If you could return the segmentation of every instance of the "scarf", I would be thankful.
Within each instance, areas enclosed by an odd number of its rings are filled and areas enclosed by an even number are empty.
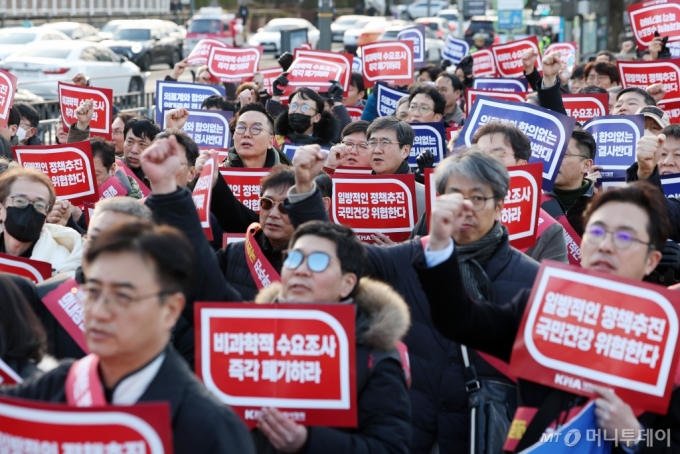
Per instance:
[[[491,230],[483,237],[475,242],[465,245],[455,245],[455,250],[457,255],[464,284],[469,296],[476,300],[493,301],[495,297],[492,284],[483,267],[493,255],[504,236],[504,228],[497,220]]]

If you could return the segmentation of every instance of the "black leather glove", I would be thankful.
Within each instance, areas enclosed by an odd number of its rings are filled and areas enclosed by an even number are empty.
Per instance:
[[[290,53],[288,52],[284,52],[278,59],[279,64],[282,68],[284,72],[288,71],[289,68],[292,64],[294,60],[294,56]]]
[[[331,85],[328,90],[329,97],[335,102],[342,102],[344,92],[344,88],[340,84],[338,81],[332,80]]]
[[[415,173],[415,180],[420,183],[424,185],[425,171],[428,168],[434,168],[434,163],[435,157],[433,153],[429,149],[423,151],[417,156],[416,160],[418,167]]]
[[[660,262],[658,268],[664,267],[674,269],[680,269],[680,245],[671,240],[667,240],[665,244],[664,249],[662,252],[662,257]]]
[[[274,96],[280,96],[284,94],[284,91],[279,87],[282,86],[287,86],[289,83],[286,72],[284,72],[277,78],[273,81],[272,86],[272,91]]]

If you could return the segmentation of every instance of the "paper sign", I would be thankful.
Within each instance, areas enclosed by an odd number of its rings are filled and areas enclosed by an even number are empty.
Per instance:
[[[611,177],[606,178],[598,178],[596,183],[598,188],[605,191],[611,189],[627,185],[626,184],[625,177],[617,177],[619,178]],[[663,180],[662,183],[663,185]]]
[[[561,162],[569,142],[575,123],[574,119],[547,109],[525,103],[522,104],[492,99],[484,96],[478,96],[459,136],[456,142],[456,146],[471,146],[473,136],[478,128],[490,122],[507,122],[516,125],[529,139],[531,143],[532,154],[529,163],[538,162],[543,163],[543,180],[542,185],[544,190],[551,190],[558,173]]]
[[[680,59],[674,59],[670,60],[645,61],[635,62],[625,62],[617,61],[617,65],[622,85],[624,88],[635,87],[645,89],[650,85],[659,83],[663,84],[666,93],[663,100],[667,102],[680,101]]]
[[[597,93],[599,94],[562,94],[563,104],[568,116],[573,118],[578,122],[582,124],[587,122],[594,118],[605,116],[609,114],[609,94]]]
[[[360,120],[363,113],[363,105],[362,107],[356,106],[352,107],[346,107],[346,109],[350,117],[352,123],[353,122]]]
[[[195,308],[196,332],[196,373],[215,396],[230,407],[252,428],[256,425],[262,407],[276,407],[297,424],[340,427],[357,427],[355,352],[355,307],[345,304],[308,304],[196,303]]]
[[[173,453],[169,403],[138,404],[133,406],[114,406],[87,408],[57,404],[39,403],[27,400],[0,397],[0,435],[6,446],[15,446],[36,447],[35,450],[28,448],[19,452],[62,453],[83,453],[87,452],[169,454]]]
[[[578,44],[575,42],[557,42],[549,45],[545,51],[545,56],[556,52],[560,52],[561,62],[566,66],[568,71],[572,71],[573,67],[578,59],[577,57],[578,51]]]
[[[473,89],[480,90],[488,90],[498,92],[527,92],[528,88],[528,83],[526,78],[511,79],[495,78],[475,78],[473,82]]]
[[[667,411],[677,365],[678,315],[680,294],[660,286],[626,279],[613,275],[551,262],[543,262],[533,287],[513,349],[509,371],[520,378],[593,398],[592,387],[598,385],[614,389],[617,395],[632,407],[661,414]]]
[[[273,84],[274,80],[281,76],[282,72],[282,68],[271,68],[269,69],[261,69],[258,71],[263,77],[263,85],[264,89],[271,95],[273,95]]]
[[[286,143],[282,146],[281,150],[286,156],[292,160],[294,156],[296,151],[299,147],[304,146],[303,144]],[[320,147],[321,149],[322,150],[330,153],[330,148],[328,147]]]
[[[194,109],[188,109],[189,113],[189,117],[181,129],[188,134],[197,145],[199,149],[212,149],[225,151],[219,156],[226,157],[230,146],[231,135],[229,126],[229,122],[233,116],[233,112],[229,111]],[[165,129],[166,119],[169,110],[164,110],[164,120],[161,124],[161,129]]]
[[[2,360],[0,358],[0,387],[9,385],[13,385],[22,383],[23,379],[10,367]]]
[[[217,163],[217,153],[211,153],[204,166],[198,178],[195,186],[192,192],[192,197],[195,205],[203,228],[209,241],[213,240],[212,230],[210,223],[210,212],[211,200],[213,189],[213,177]]]
[[[373,87],[379,80],[395,86],[402,85],[408,85],[414,82],[413,41],[380,41],[361,46],[363,63],[363,74],[366,88]]]
[[[527,92],[520,92],[496,91],[482,90],[469,89],[465,90],[466,98],[466,109],[468,113],[474,104],[474,102],[479,95],[507,101],[524,103],[528,94]]]
[[[100,186],[98,188],[99,200],[120,196],[127,196],[128,192],[116,176],[111,176]]]
[[[427,62],[427,58],[425,46],[425,24],[417,24],[412,26],[405,28],[398,33],[397,40],[402,41],[409,40],[413,42],[413,58],[414,68],[421,68],[426,66]]]
[[[417,168],[417,164],[416,159],[420,153],[428,150],[433,154],[435,166],[444,159],[444,153],[446,141],[445,137],[445,128],[441,121],[436,123],[414,123],[410,124],[415,134],[414,142],[408,158],[409,165],[413,168]]]
[[[211,85],[180,82],[164,81],[158,80],[156,83],[156,96],[155,100],[156,106],[155,121],[160,124],[162,121],[162,114],[164,110],[178,107],[182,107],[188,109],[201,109],[202,102],[205,98],[216,95],[225,97],[226,93],[224,87]]]
[[[651,1],[636,3],[627,7],[631,28],[639,50],[646,50],[654,38],[654,32],[658,31],[659,35],[663,37],[669,36],[668,42],[672,43],[680,40],[680,3],[676,0],[666,1],[662,0]]]
[[[20,146],[12,147],[18,164],[26,168],[32,168],[46,174],[51,181],[59,200],[70,200],[72,204],[79,205],[86,201],[95,202],[100,199],[96,184],[90,141],[46,146]]]
[[[594,164],[603,166],[604,169],[600,171],[603,177],[625,177],[625,171],[636,161],[636,145],[644,133],[644,115],[639,115],[620,115],[600,117],[590,121],[584,125],[583,129],[591,133],[597,145],[596,154]]]
[[[139,186],[142,193],[143,197],[147,197],[151,194],[151,190],[142,182],[122,160],[116,158],[116,164],[119,169],[123,170],[126,176],[133,179]]]
[[[671,124],[676,124],[680,123],[680,101],[669,102],[661,101],[656,105],[669,115],[669,119]]]
[[[505,78],[512,78],[524,76],[524,69],[522,61],[522,55],[527,50],[534,50],[538,56],[536,60],[536,67],[539,72],[542,72],[541,56],[536,36],[532,36],[524,39],[514,41],[504,44],[495,45],[491,47],[496,64],[497,71],[500,77]]]
[[[197,44],[186,59],[185,62],[189,66],[207,65],[212,47],[225,48],[228,46],[224,42],[213,39],[202,39]]]
[[[228,244],[239,242],[244,242],[246,238],[245,234],[223,233],[223,239],[222,248],[224,249],[226,248]]]
[[[482,77],[496,77],[497,71],[493,52],[489,49],[482,49],[470,54],[473,59],[473,78]]]
[[[300,88],[306,87],[319,92],[327,92],[333,80],[343,85],[345,97],[348,93],[351,77],[352,55],[345,53],[336,53],[328,51],[295,49],[294,60],[288,71],[288,85],[282,88],[288,94]]]
[[[70,278],[48,293],[41,299],[44,304],[57,321],[85,353],[89,354],[84,335],[84,318],[83,303],[85,295],[78,283],[75,279]]]
[[[58,82],[59,100],[62,119],[65,128],[68,128],[79,120],[75,112],[82,102],[88,100],[92,100],[94,109],[92,119],[90,123],[90,134],[93,136],[99,136],[111,141],[112,135],[111,127],[112,121],[112,106],[113,90],[108,88],[100,88],[88,87]]]
[[[381,176],[377,175],[366,176],[360,175],[337,175],[332,176],[333,186],[333,195],[331,215],[332,222],[352,228],[359,240],[366,242],[373,242],[371,235],[376,232],[381,232],[397,243],[408,238],[415,225],[416,220],[415,199],[415,182],[413,174]]]
[[[266,176],[270,173],[270,169],[242,168],[221,168],[220,173],[230,188],[234,196],[245,206],[255,212],[259,213],[260,209],[261,183],[262,178]]]
[[[234,82],[253,77],[254,73],[258,70],[260,60],[263,50],[262,46],[257,47],[237,48],[231,48],[211,47],[208,61],[208,69],[211,74],[219,78],[224,82]]]
[[[390,87],[386,84],[379,82],[375,86],[375,95],[377,99],[377,108],[378,116],[390,116],[395,114],[399,100],[405,96],[409,96],[408,92]]]
[[[51,277],[52,275],[52,267],[50,263],[25,258],[2,253],[0,253],[0,272],[22,276],[36,283],[39,283]]]
[[[447,60],[451,61],[454,66],[458,65],[463,58],[468,55],[470,47],[466,40],[457,39],[450,35],[448,35],[445,44],[443,51],[442,49],[441,57],[443,60]]]
[[[0,69],[0,128],[8,128],[8,120],[11,107],[12,107],[17,85],[17,77],[5,71]]]
[[[510,186],[506,195],[501,216],[501,221],[508,229],[510,245],[518,249],[531,247],[536,243],[541,195],[542,165],[537,163],[521,166],[509,167],[508,171],[510,178]]]
[[[667,175],[662,175],[660,176],[662,188],[667,198],[680,199],[680,174],[669,174]]]

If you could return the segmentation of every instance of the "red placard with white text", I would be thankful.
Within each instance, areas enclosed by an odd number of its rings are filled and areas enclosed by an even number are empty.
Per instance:
[[[332,81],[337,81],[343,86],[344,94],[347,95],[350,83],[352,57],[348,54],[317,50],[306,50],[297,48],[294,52],[294,60],[288,71],[287,77],[289,84],[282,88],[287,95],[298,89],[305,87],[320,92],[327,92]]]
[[[312,50],[312,46],[311,43],[307,42],[306,43],[302,43],[300,47],[301,50]]]
[[[501,216],[501,221],[508,229],[510,245],[518,249],[526,248],[532,246],[536,243],[541,197],[542,169],[542,163],[535,163],[521,166],[515,166],[507,168],[510,178],[510,186],[506,195]]]
[[[17,85],[17,77],[5,71],[0,69],[0,128],[7,128],[10,109],[12,107]]]
[[[371,43],[361,46],[362,54],[362,71],[366,88],[373,87],[377,81],[386,83],[393,86],[408,85],[412,84],[414,80],[414,60],[413,41],[407,40],[403,41],[383,41]]]
[[[127,196],[127,190],[122,184],[118,178],[114,176],[107,179],[98,189],[100,200],[120,196]]]
[[[218,165],[217,158],[217,152],[211,152],[199,176],[192,192],[192,197],[195,205],[204,231],[209,241],[213,241],[213,236],[210,221],[210,210],[213,187],[212,181],[215,169]]]
[[[344,96],[347,96],[351,83],[351,77],[353,58],[354,58],[351,54],[342,52],[332,52],[321,50],[316,50],[300,48],[294,50],[294,59],[305,57],[320,59],[327,62],[333,62],[342,66],[344,69],[339,79],[332,79],[338,81],[343,86],[344,92]]]
[[[83,309],[84,293],[79,287],[78,283],[75,279],[70,278],[45,295],[41,300],[50,312],[69,335],[87,355],[89,350],[85,341],[84,334],[84,313]]]
[[[617,61],[617,65],[620,76],[621,83],[624,88],[635,87],[645,89],[650,85],[659,83],[663,84],[666,93],[663,99],[665,102],[680,101],[680,59],[670,59],[668,60],[646,61],[635,62],[621,61]]]
[[[522,61],[522,56],[525,50],[534,50],[539,56],[536,61],[536,67],[539,72],[542,72],[541,56],[536,36],[532,36],[521,40],[517,40],[504,44],[495,45],[491,47],[493,53],[498,75],[502,78],[516,78],[524,76],[524,69]]]
[[[656,105],[668,114],[671,124],[680,124],[680,101],[676,101],[670,102],[661,101]]]
[[[497,71],[493,52],[489,49],[481,49],[470,54],[473,59],[473,75],[475,78],[482,77],[496,77]]]
[[[526,101],[527,92],[508,92],[484,90],[467,89],[465,92],[466,94],[466,108],[467,114],[472,107],[477,96],[481,95],[503,100],[506,101],[513,101],[522,103]]]
[[[18,275],[27,278],[35,283],[39,283],[51,277],[52,275],[52,267],[50,263],[30,259],[16,256],[12,256],[4,253],[0,253],[0,272]]]
[[[143,197],[148,197],[151,193],[151,191],[134,173],[122,160],[116,159],[116,165],[129,177],[130,177],[137,182],[139,186],[142,193]]]
[[[562,94],[564,107],[568,116],[583,124],[597,117],[609,115],[609,94],[597,93],[599,94]]]
[[[663,414],[667,411],[677,366],[678,314],[680,307],[680,294],[661,286],[549,261],[543,261],[535,282],[514,344],[510,366],[510,372],[520,378],[578,394],[593,397],[592,386],[597,385],[613,388],[618,396],[634,408]]]
[[[208,69],[211,74],[224,82],[238,82],[253,77],[254,73],[258,71],[259,63],[263,50],[262,46],[257,47],[239,48],[229,48],[211,47],[208,61]]]
[[[259,213],[260,209],[260,202],[261,180],[270,173],[270,169],[260,168],[220,168],[220,173],[229,186],[234,196],[245,206],[253,211]]]
[[[273,81],[277,78],[282,74],[283,70],[279,67],[280,68],[261,69],[258,71],[263,77],[263,88],[271,95],[273,95],[272,88],[273,90]]]
[[[12,446],[35,446],[40,448],[35,450],[29,449],[20,452],[59,453],[92,452],[168,454],[173,453],[169,403],[137,404],[133,406],[114,406],[87,408],[0,397],[0,431],[5,442]]]
[[[298,424],[310,426],[357,427],[355,353],[355,307],[345,304],[309,304],[197,303],[195,307],[196,333],[196,373],[215,396],[230,407],[252,428],[256,425],[262,407],[275,407]]]
[[[207,65],[212,47],[225,48],[228,46],[221,41],[213,39],[202,39],[197,44],[185,60],[185,63],[189,66]]]
[[[0,359],[0,387],[9,385],[13,385],[22,383],[23,379],[10,367],[4,361]]]
[[[333,174],[332,178],[333,186],[333,197],[331,207],[331,222],[352,228],[358,238],[364,242],[373,242],[371,235],[376,232],[383,233],[395,242],[404,241],[408,238],[415,225],[416,220],[415,199],[415,182],[413,174],[401,175],[341,175]]]
[[[62,119],[65,129],[68,129],[74,123],[79,121],[75,112],[82,102],[91,99],[93,102],[93,115],[90,124],[90,135],[102,137],[107,140],[112,140],[112,134],[111,128],[112,120],[112,104],[113,90],[108,88],[102,88],[88,87],[58,82],[59,97],[59,101]]]
[[[99,196],[97,188],[90,142],[85,141],[72,143],[46,146],[17,146],[12,148],[17,161],[22,167],[35,169],[47,175],[55,189],[58,200],[69,200],[74,205],[79,205],[85,202],[95,202],[99,200]]]
[[[351,120],[351,122],[357,121],[361,120],[361,119],[363,112],[363,107],[359,107],[355,106],[353,107],[346,107],[347,110]]]
[[[556,52],[560,52],[561,56],[561,60],[563,64],[567,65],[567,70],[572,71],[574,63],[578,60],[578,44],[575,42],[557,42],[549,45],[543,54],[548,55]]]
[[[661,37],[669,37],[668,43],[680,41],[680,1],[676,0],[654,0],[652,1],[636,3],[627,7],[632,31],[639,49],[643,50],[647,49],[654,37],[656,30]]]

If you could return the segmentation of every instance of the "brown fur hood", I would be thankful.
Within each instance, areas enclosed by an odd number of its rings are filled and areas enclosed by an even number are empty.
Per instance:
[[[367,316],[368,322],[363,330],[361,322],[357,324],[357,339],[376,350],[389,350],[395,347],[396,343],[403,338],[410,326],[410,315],[408,306],[401,296],[387,284],[368,278],[362,278],[353,301]],[[255,299],[256,304],[270,303],[275,301],[282,287],[282,283],[275,283],[260,291]]]

